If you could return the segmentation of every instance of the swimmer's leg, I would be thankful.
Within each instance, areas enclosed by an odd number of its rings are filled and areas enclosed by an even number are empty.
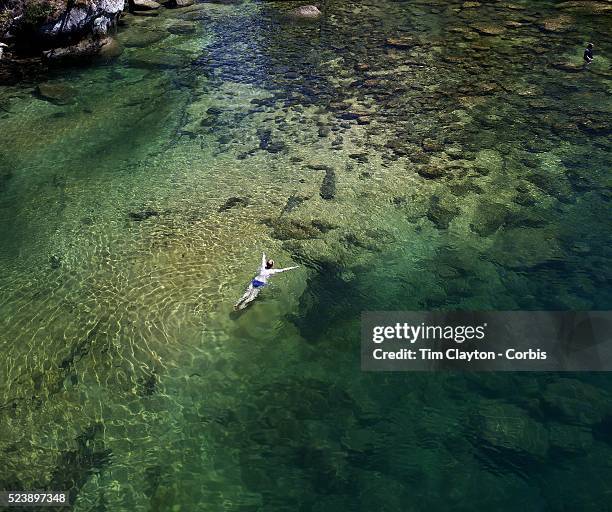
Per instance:
[[[256,298],[260,290],[256,288],[251,283],[248,287],[244,294],[240,299],[234,306],[235,309],[242,309],[252,301]]]
[[[251,283],[250,283],[242,297],[240,298],[234,306],[235,309],[238,309],[244,301],[248,298],[252,291],[253,287]]]
[[[253,287],[248,297],[244,300],[239,308],[239,309],[243,309],[246,308],[249,303],[255,300],[258,295],[260,291],[260,288],[255,288]]]

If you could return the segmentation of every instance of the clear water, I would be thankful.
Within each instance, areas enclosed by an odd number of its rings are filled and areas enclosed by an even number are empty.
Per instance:
[[[54,70],[32,81],[0,87],[0,355],[0,483],[4,489],[69,489],[77,510],[243,511],[612,510],[612,381],[608,375],[365,374],[359,370],[359,317],[365,309],[608,309],[612,306],[610,224],[611,12],[556,6],[551,2],[486,3],[472,9],[452,1],[328,0],[324,21],[297,25],[281,15],[292,3],[245,2],[240,5],[204,4],[152,18],[127,18],[118,38],[126,46],[120,58],[84,68]],[[231,311],[265,251],[283,267],[295,261],[301,269],[278,277],[242,315]],[[76,93],[67,105],[42,100],[35,89],[40,81],[71,85]],[[596,42],[596,61],[586,70],[578,70],[585,41]],[[178,21],[196,30],[186,35],[166,31]],[[403,49],[385,44],[386,38],[414,38]]]

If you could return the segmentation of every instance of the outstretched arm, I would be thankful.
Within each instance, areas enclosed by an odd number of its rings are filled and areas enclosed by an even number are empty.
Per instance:
[[[284,272],[290,270],[300,268],[297,266],[294,266],[286,268],[269,270],[268,272],[271,274],[276,274]]]
[[[260,269],[260,271],[263,271],[265,269],[267,261],[265,253],[262,254],[262,259]]]

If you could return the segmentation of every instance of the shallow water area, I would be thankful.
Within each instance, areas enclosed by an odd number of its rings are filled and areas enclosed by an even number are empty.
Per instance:
[[[75,510],[476,510],[608,510],[611,476],[612,383],[607,375],[461,374],[375,374],[359,370],[359,323],[362,310],[495,309],[610,309],[610,89],[611,15],[604,2],[497,2],[325,1],[323,18],[311,23],[296,22],[284,15],[294,2],[205,3],[144,18],[127,16],[117,37],[124,51],[116,60],[82,68],[54,70],[32,82],[0,87],[0,290],[0,450],[4,461],[0,481],[5,488],[70,490]],[[299,265],[301,269],[277,276],[250,308],[238,314],[232,308],[257,269],[263,250],[281,266]],[[596,41],[596,62],[584,69],[581,52],[586,39]],[[44,97],[38,85],[53,84],[58,97]]]

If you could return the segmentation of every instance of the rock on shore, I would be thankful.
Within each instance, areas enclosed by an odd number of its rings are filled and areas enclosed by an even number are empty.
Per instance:
[[[114,30],[120,14],[124,7],[125,0],[81,0],[77,2],[72,0],[7,0],[5,14],[0,21],[0,40],[12,40],[17,48],[31,53],[58,48],[63,48],[63,54],[69,54],[73,48],[76,57],[98,51],[106,44],[95,40],[103,40]]]

